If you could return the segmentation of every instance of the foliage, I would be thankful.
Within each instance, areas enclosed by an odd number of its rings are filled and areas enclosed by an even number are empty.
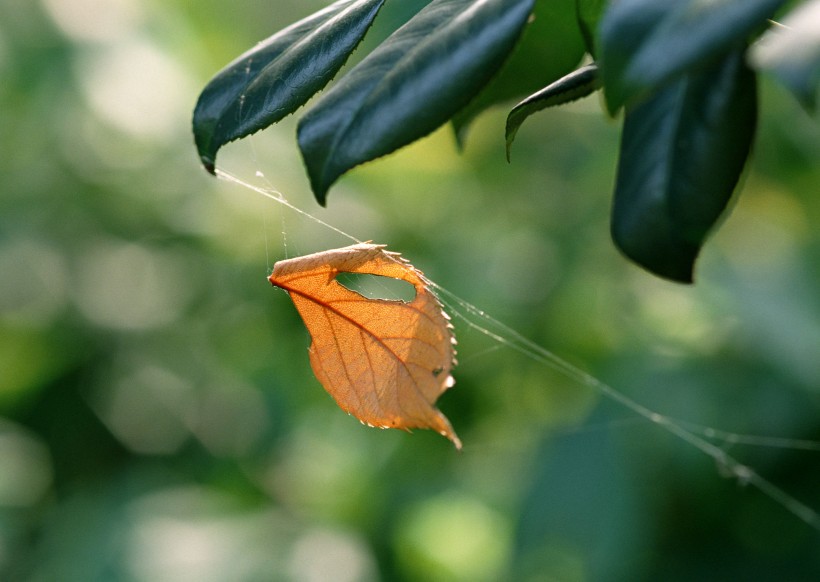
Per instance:
[[[210,172],[214,172],[216,152],[226,143],[245,136],[280,120],[294,111],[330,81],[362,38],[383,4],[383,0],[359,2],[352,0],[344,0],[278,33],[242,55],[224,69],[210,82],[198,101],[193,120],[197,145],[203,163]]]
[[[513,108],[507,123],[508,150],[522,122],[537,110],[578,98],[601,86],[611,114],[626,106],[625,125],[611,227],[615,243],[630,258],[657,275],[690,283],[699,250],[726,208],[751,149],[757,115],[755,72],[744,72],[747,46],[786,0],[657,1],[645,0],[553,2],[525,0],[434,0],[345,75],[305,116],[299,125],[299,144],[316,199],[324,205],[329,187],[349,169],[389,153],[425,135],[452,118],[461,141],[471,120],[486,108],[506,98],[519,96],[535,82],[550,85]],[[279,63],[279,52],[254,49],[232,63],[206,87],[196,109],[194,129],[203,163],[212,171],[216,152],[224,143],[268,126],[301,105],[326,83],[339,66],[324,68],[316,80],[312,79],[315,61],[327,60],[329,47],[334,64],[351,52],[376,13],[363,9],[351,38],[324,29],[326,21],[315,15],[272,37],[262,46],[288,44],[291,57]],[[782,52],[777,68],[802,101],[811,106],[817,86],[820,53],[797,51],[791,58]],[[601,70],[594,83],[588,66],[559,81],[565,70],[580,58],[581,38]],[[320,14],[366,7],[371,3],[343,0]],[[531,13],[535,17],[517,51],[513,48]],[[225,113],[216,129],[209,113],[214,107]],[[271,105],[271,101],[286,101],[288,108]],[[304,69],[290,80],[299,61]],[[811,39],[817,28],[799,34]],[[711,78],[717,69],[732,71]],[[685,104],[676,96],[686,94]]]
[[[661,275],[677,281],[689,281],[700,245],[727,205],[750,150],[756,124],[757,100],[755,77],[745,65],[743,52],[738,50],[725,56],[711,66],[689,74],[660,89],[646,99],[626,109],[612,215],[613,239],[629,256]]]

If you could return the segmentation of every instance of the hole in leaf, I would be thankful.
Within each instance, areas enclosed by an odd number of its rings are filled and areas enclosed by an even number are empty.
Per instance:
[[[416,294],[414,286],[408,282],[390,277],[363,273],[339,272],[336,277],[336,281],[348,289],[357,293],[369,299],[378,299],[409,302],[415,298]]]

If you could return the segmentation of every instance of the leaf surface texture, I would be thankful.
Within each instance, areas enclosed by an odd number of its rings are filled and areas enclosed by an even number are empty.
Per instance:
[[[460,449],[461,444],[448,420],[434,405],[439,396],[454,384],[451,374],[455,353],[455,341],[449,319],[421,273],[399,255],[385,250],[383,245],[363,243],[277,262],[269,281],[289,293],[311,336],[310,361],[316,377],[341,407],[364,423],[377,427],[406,429],[419,428],[433,429],[449,439]],[[412,284],[417,294],[410,302],[367,298],[339,284],[335,276],[344,272],[369,274],[396,278]]]

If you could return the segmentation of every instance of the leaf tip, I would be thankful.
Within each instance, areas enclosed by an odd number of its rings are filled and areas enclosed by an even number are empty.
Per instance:
[[[329,173],[317,168],[305,157],[305,166],[306,166],[311,189],[318,204],[323,207],[327,207],[327,197],[331,187],[339,177],[339,174],[335,175],[329,175]]]
[[[319,205],[323,207],[327,207],[327,198],[328,188],[314,188],[314,195]]]
[[[459,154],[463,154],[466,147],[466,141],[471,119],[461,120],[454,118],[451,124],[455,141],[456,148]]]
[[[457,452],[461,452],[463,450],[463,446],[461,441],[457,435],[454,432],[450,434],[441,433],[451,441],[455,448]]]
[[[683,284],[692,284],[694,280],[694,267],[699,248],[693,248],[686,244],[677,247],[664,245],[662,241],[656,241],[659,247],[665,247],[661,249],[648,249],[644,246],[631,245],[626,241],[615,239],[615,244],[626,257],[640,267],[654,275],[673,282]]]
[[[511,154],[512,146],[516,136],[518,130],[518,126],[511,123],[512,111],[508,117],[506,126],[505,131],[505,151],[506,159],[507,163],[511,163]]]
[[[434,416],[425,427],[435,429],[440,435],[445,437],[452,443],[456,450],[460,452],[463,446],[461,441],[452,426],[449,420],[439,409],[433,408]],[[446,382],[448,389],[454,384],[453,376],[449,376]]]
[[[215,161],[211,158],[206,156],[202,156],[201,161],[206,171],[213,176],[217,176],[216,175]]]
[[[636,92],[630,87],[621,72],[612,70],[614,67],[608,65],[607,61],[599,61],[598,66],[600,74],[600,85],[603,90],[603,100],[606,111],[611,117],[615,117],[620,109],[633,97]]]
[[[607,91],[605,87],[604,92],[604,102],[606,111],[611,118],[615,118],[624,103],[622,98],[620,96],[616,96],[614,91]]]

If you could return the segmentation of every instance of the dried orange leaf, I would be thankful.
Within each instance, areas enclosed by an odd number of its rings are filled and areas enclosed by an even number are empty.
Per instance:
[[[311,335],[310,360],[315,375],[342,408],[366,424],[386,428],[431,428],[451,440],[458,449],[462,447],[447,418],[433,405],[439,396],[455,383],[450,373],[454,361],[454,337],[449,319],[421,273],[397,253],[386,251],[384,245],[362,243],[342,248],[277,262],[268,281],[288,292]],[[341,285],[335,278],[340,273],[363,273],[400,279],[414,285],[416,295],[412,301],[369,299]]]

